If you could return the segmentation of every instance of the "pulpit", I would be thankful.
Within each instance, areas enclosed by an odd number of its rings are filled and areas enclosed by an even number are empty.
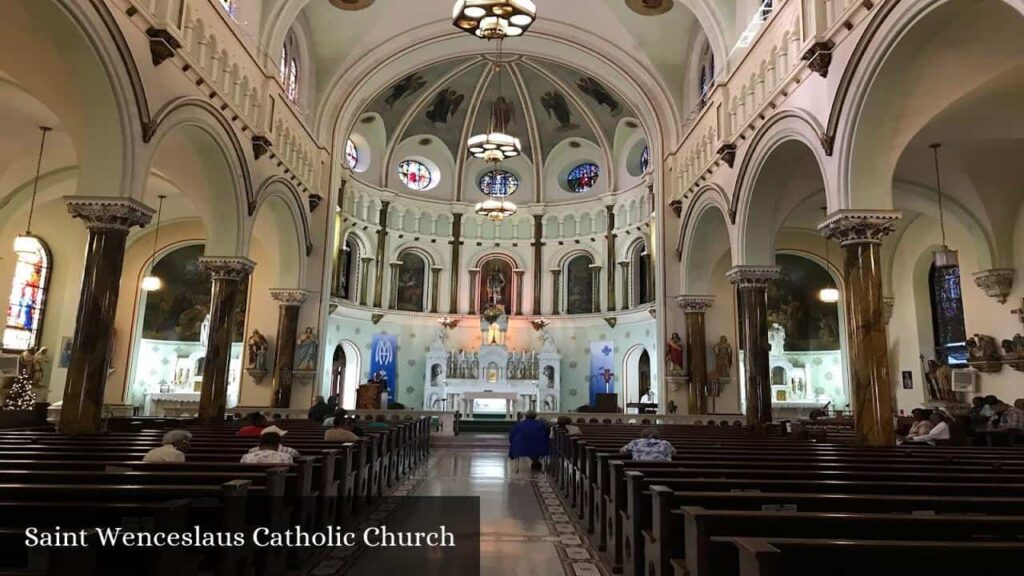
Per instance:
[[[356,393],[356,410],[377,410],[382,409],[381,402],[382,394],[386,392],[381,384],[372,381],[358,387]]]

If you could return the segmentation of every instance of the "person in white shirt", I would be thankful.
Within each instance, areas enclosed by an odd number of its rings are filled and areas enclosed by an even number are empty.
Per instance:
[[[185,454],[189,448],[192,435],[189,431],[178,429],[167,432],[163,437],[161,446],[150,450],[143,458],[143,462],[152,463],[182,463],[186,461]]]
[[[281,451],[281,436],[276,432],[265,432],[260,435],[260,445],[241,457],[241,463],[266,464],[293,464],[294,460],[291,454]]]
[[[950,440],[950,430],[949,426],[943,417],[938,411],[933,411],[929,419],[932,424],[932,428],[923,434],[912,436],[908,436],[905,441],[908,442],[921,442],[935,445],[934,444],[936,440]]]
[[[288,432],[273,425],[263,429],[261,433],[261,440],[263,434],[267,434],[269,433],[278,435],[278,437],[282,439]],[[279,443],[278,450],[291,456],[293,460],[300,457],[299,451]],[[258,446],[251,449],[250,452],[255,452],[261,448]]]

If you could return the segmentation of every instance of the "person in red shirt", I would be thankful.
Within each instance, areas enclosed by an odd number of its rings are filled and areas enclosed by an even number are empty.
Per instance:
[[[240,437],[260,437],[262,430],[266,427],[267,423],[266,417],[257,412],[247,415],[248,424],[244,426],[237,431],[236,435]]]

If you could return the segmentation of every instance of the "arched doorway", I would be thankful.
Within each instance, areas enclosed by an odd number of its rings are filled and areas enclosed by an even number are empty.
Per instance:
[[[623,363],[623,391],[621,400],[623,409],[627,413],[638,413],[636,408],[627,408],[628,405],[640,402],[641,397],[651,391],[654,395],[654,402],[657,402],[657,392],[652,379],[653,374],[650,352],[642,345],[635,345],[626,352]]]
[[[342,397],[344,385],[344,377],[347,362],[343,347],[339,345],[335,349],[333,357],[331,375],[331,385],[329,395],[334,396]]]
[[[332,366],[329,381],[323,393],[326,397],[335,393],[339,398],[339,406],[349,410],[355,409],[356,403],[356,390],[358,386],[361,372],[361,358],[358,349],[354,343],[346,340],[340,343],[335,347],[332,358]]]

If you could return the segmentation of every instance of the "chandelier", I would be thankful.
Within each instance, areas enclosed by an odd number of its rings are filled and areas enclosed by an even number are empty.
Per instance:
[[[489,40],[520,36],[532,25],[536,17],[536,5],[530,0],[458,0],[455,5],[453,13],[453,24],[461,30]]]
[[[499,222],[516,214],[517,210],[517,206],[513,203],[503,198],[492,198],[476,204],[475,213],[479,215],[484,216],[495,222]]]
[[[946,237],[944,221],[943,196],[941,185],[939,159],[938,155],[941,144],[935,143],[929,146],[933,151],[936,186],[938,198],[938,207],[940,224],[941,238],[942,243],[940,248],[933,254],[933,260],[935,268],[949,268],[958,267],[958,252],[949,248],[946,242]]]

